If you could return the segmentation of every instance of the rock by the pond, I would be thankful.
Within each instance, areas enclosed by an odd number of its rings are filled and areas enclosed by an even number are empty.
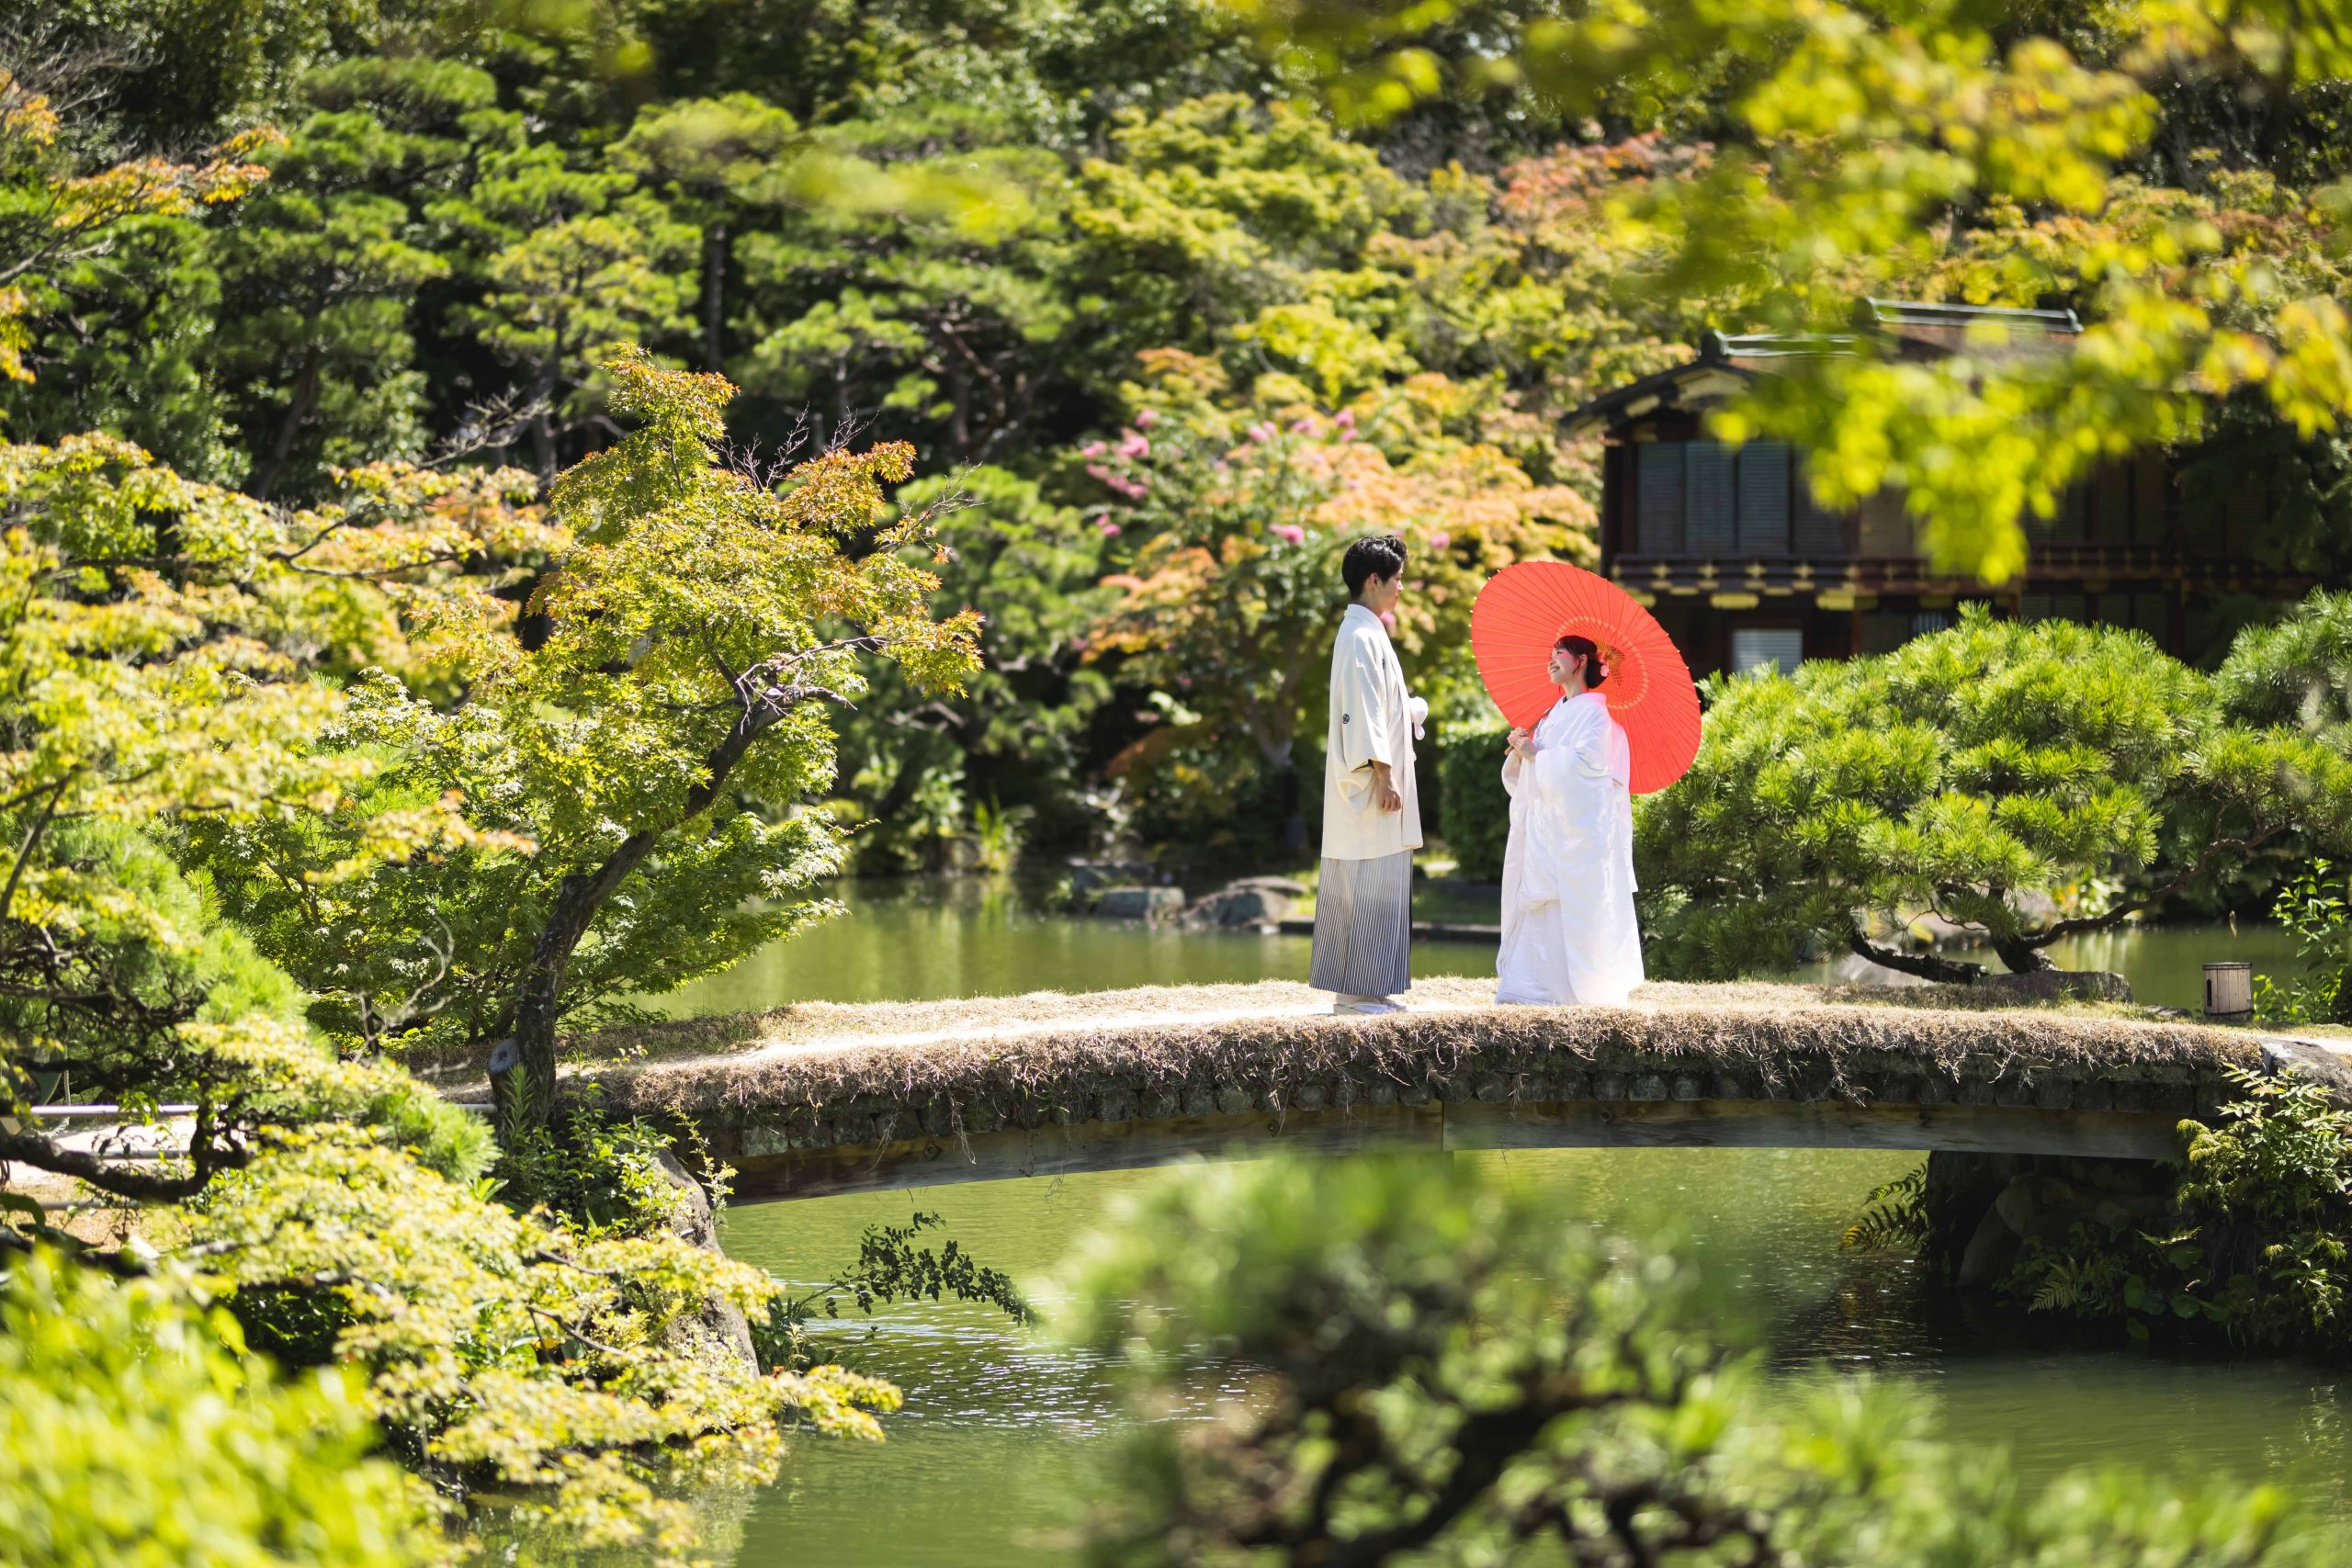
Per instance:
[[[2004,1222],[1996,1212],[1988,1209],[1969,1238],[1954,1270],[1953,1283],[1964,1290],[1988,1290],[1996,1284],[2007,1274],[2022,1246],[2020,1239]]]
[[[1226,891],[1245,890],[1257,890],[1274,894],[1292,900],[1305,897],[1308,891],[1305,884],[1292,878],[1265,875],[1236,879],[1228,884]]]
[[[1140,862],[1099,862],[1071,861],[1069,867],[1069,884],[1073,894],[1082,895],[1095,891],[1136,884],[1151,874],[1149,865]]]
[[[750,1327],[742,1310],[729,1303],[713,1298],[695,1319],[673,1325],[673,1348],[728,1358],[756,1372],[758,1360]],[[719,1251],[715,1213],[707,1193],[673,1153],[664,1149],[656,1157],[657,1168],[677,1192],[673,1213],[673,1230],[689,1245],[715,1252]]]
[[[1237,884],[1202,898],[1184,912],[1187,925],[1225,928],[1245,928],[1275,924],[1288,917],[1293,897],[1268,886],[1247,884]]]
[[[2130,985],[2120,975],[2101,971],[2071,971],[2049,969],[2038,971],[1988,974],[1975,982],[1976,990],[1993,992],[2019,1002],[2069,1000],[2129,1003],[2133,999]]]
[[[1184,908],[1184,897],[1180,888],[1168,887],[1123,886],[1107,888],[1096,897],[1090,912],[1100,919],[1155,921],[1181,915]]]
[[[2082,1228],[2099,1235],[2163,1226],[2171,1209],[2170,1177],[2155,1162],[2063,1156],[2008,1156],[1940,1152],[1931,1157],[1927,1204],[1932,1219],[1927,1259],[1963,1290],[1989,1290],[2003,1284],[2029,1243],[2052,1252],[2066,1252]]]

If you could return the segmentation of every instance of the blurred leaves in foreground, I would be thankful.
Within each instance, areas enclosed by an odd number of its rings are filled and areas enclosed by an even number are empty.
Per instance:
[[[377,1435],[357,1378],[343,1368],[278,1377],[243,1351],[242,1333],[225,1310],[204,1311],[168,1280],[115,1283],[45,1252],[0,1275],[0,1556],[28,1568],[107,1568],[170,1564],[182,1568],[243,1568],[248,1564],[385,1568],[427,1560],[437,1545],[427,1486],[388,1461],[368,1455]]]
[[[1720,1343],[1704,1283],[1689,1265],[1640,1244],[1611,1239],[1482,1176],[1478,1165],[1424,1159],[1234,1164],[1156,1190],[1103,1228],[1076,1265],[1069,1333],[1091,1348],[1130,1359],[1138,1419],[1125,1437],[1125,1470],[1091,1536],[1091,1560],[1104,1563],[1498,1562],[1555,1549],[1575,1564],[1976,1564],[2319,1563],[2332,1548],[2269,1487],[2176,1486],[2120,1471],[2070,1474],[2043,1488],[2023,1484],[2002,1452],[1952,1450],[1928,1440],[1919,1402],[1855,1379],[1766,1380],[1752,1359]],[[1209,1362],[1247,1389],[1204,1421],[1152,1419],[1195,1392]]]

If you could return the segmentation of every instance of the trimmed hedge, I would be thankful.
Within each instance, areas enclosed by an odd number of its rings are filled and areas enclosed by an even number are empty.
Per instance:
[[[1509,727],[1498,719],[1442,726],[1437,735],[1442,835],[1458,860],[1457,875],[1472,881],[1493,882],[1500,879],[1509,832],[1510,803],[1500,774]]]

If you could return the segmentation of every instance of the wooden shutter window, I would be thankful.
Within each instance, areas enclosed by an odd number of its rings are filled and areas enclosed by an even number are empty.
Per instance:
[[[2142,452],[2134,464],[2135,490],[2132,540],[2136,544],[2154,546],[2165,543],[2170,528],[2169,496],[2165,457],[2161,452]]]
[[[1638,446],[1636,511],[1637,551],[1643,555],[1668,556],[1682,552],[1685,474],[1683,446],[1678,443],[1650,443]]]
[[[2089,504],[2086,487],[2077,483],[2064,493],[2055,524],[2054,539],[2057,543],[2080,544],[2087,542]]]
[[[1844,557],[1848,552],[1847,529],[1844,515],[1823,508],[1815,497],[1801,465],[1795,465],[1792,478],[1793,510],[1792,542],[1793,552],[1801,557],[1820,558]]]
[[[1754,442],[1741,448],[1737,460],[1738,520],[1737,528],[1738,550],[1742,555],[1780,557],[1789,554],[1791,540],[1790,495],[1791,457],[1789,446],[1780,443]]]
[[[1687,460],[1685,522],[1685,546],[1691,554],[1721,558],[1736,554],[1737,547],[1736,519],[1736,497],[1733,453],[1725,446],[1710,441],[1686,444]]]

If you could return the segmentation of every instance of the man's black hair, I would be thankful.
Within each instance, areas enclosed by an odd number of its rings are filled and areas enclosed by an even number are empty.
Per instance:
[[[1366,581],[1375,576],[1385,579],[1394,578],[1403,570],[1407,555],[1405,543],[1399,536],[1388,535],[1363,536],[1351,544],[1344,555],[1341,566],[1343,580],[1351,601],[1361,598]]]

